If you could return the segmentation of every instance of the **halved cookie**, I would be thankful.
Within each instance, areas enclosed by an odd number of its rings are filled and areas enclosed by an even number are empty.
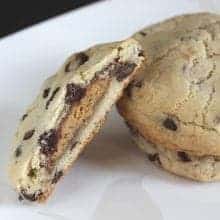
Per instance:
[[[88,144],[99,130],[112,106],[122,94],[123,90],[137,73],[144,59],[142,49],[138,42],[132,39],[129,39],[124,41],[115,43],[95,46],[83,52],[72,55],[55,75],[46,80],[41,89],[39,94],[33,103],[22,117],[16,134],[13,143],[14,148],[9,169],[11,178],[13,185],[19,193],[22,198],[32,201],[43,201],[47,199],[51,193],[55,185],[71,166],[85,146]]]

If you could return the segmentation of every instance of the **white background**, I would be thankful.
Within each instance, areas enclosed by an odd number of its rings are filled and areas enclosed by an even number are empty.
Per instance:
[[[145,155],[134,146],[124,125],[114,110],[110,115],[104,129],[90,145],[71,171],[58,185],[56,190],[47,204],[43,205],[24,204],[17,201],[17,196],[9,186],[6,172],[11,138],[18,120],[26,107],[37,93],[42,81],[52,74],[72,52],[82,50],[94,44],[123,39],[144,26],[178,14],[205,10],[218,11],[220,7],[218,0],[213,1],[179,0],[105,0],[105,1],[71,12],[27,29],[0,40],[0,184],[0,218],[28,220],[43,219],[67,220],[74,219],[80,220],[121,219],[146,219],[157,220],[162,219],[167,220],[198,219],[202,220],[219,218],[220,197],[219,196],[220,183],[202,184],[176,177],[161,170],[147,162]]]

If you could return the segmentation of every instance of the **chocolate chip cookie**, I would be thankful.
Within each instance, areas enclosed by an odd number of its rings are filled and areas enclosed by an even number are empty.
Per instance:
[[[148,56],[145,67],[140,75],[129,86],[123,97],[118,104],[119,111],[124,118],[131,126],[136,128],[138,132],[145,140],[154,144],[155,151],[157,156],[152,157],[157,161],[160,161],[161,165],[166,169],[177,174],[199,180],[205,181],[220,179],[220,171],[217,167],[217,159],[220,155],[220,104],[219,100],[220,88],[220,15],[205,13],[199,13],[197,14],[185,15],[176,17],[137,32],[133,37],[139,41]],[[136,141],[139,145],[147,151],[145,145]]]
[[[135,39],[129,39],[124,41],[110,44],[95,46],[83,52],[77,53],[71,56],[58,71],[57,73],[46,80],[41,89],[39,94],[33,103],[21,118],[13,143],[13,153],[9,168],[11,180],[14,187],[18,192],[21,199],[41,202],[48,198],[56,184],[63,176],[72,165],[86,145],[90,142],[99,130],[112,106],[118,99],[121,95],[123,90],[137,73],[144,59],[141,46]]]

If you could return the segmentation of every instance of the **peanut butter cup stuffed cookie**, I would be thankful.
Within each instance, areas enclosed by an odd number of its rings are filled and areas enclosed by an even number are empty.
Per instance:
[[[121,95],[123,90],[133,78],[136,74],[144,59],[140,44],[136,40],[130,39],[125,41],[116,43],[96,46],[85,51],[75,54],[68,59],[56,74],[46,80],[33,104],[29,107],[21,119],[13,143],[13,153],[9,168],[11,180],[14,187],[18,192],[21,198],[33,201],[43,201],[48,198],[56,184],[67,171],[87,144],[92,140],[94,136],[99,130],[112,106],[118,99]]]
[[[149,154],[149,159],[156,162],[169,171],[179,175],[198,180],[205,181],[220,180],[220,15],[205,13],[199,13],[197,14],[185,15],[176,17],[142,30],[135,34],[133,37],[140,42],[148,57],[144,68],[140,76],[133,81],[129,86],[123,97],[118,104],[119,111],[131,128],[136,144]]]

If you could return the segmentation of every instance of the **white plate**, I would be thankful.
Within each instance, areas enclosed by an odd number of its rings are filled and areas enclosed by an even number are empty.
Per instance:
[[[217,219],[220,200],[218,194],[220,183],[206,184],[201,184],[185,180],[168,174],[146,162],[145,156],[133,146],[128,133],[118,115],[113,111],[100,135],[93,141],[68,175],[61,181],[53,195],[47,204],[43,205],[24,204],[17,201],[17,196],[8,184],[6,166],[8,160],[10,141],[15,129],[18,120],[26,107],[37,93],[42,81],[59,68],[67,56],[73,52],[81,50],[97,43],[124,39],[140,28],[152,23],[177,14],[206,10],[215,10],[219,7],[217,1],[167,0],[107,0],[102,2],[71,12],[27,29],[0,40],[0,170],[0,212],[1,219],[11,219],[33,220],[37,219],[48,220],[52,219],[59,220],[75,219],[79,220],[120,219],[149,219],[156,220],[163,219],[167,220],[198,219]]]

